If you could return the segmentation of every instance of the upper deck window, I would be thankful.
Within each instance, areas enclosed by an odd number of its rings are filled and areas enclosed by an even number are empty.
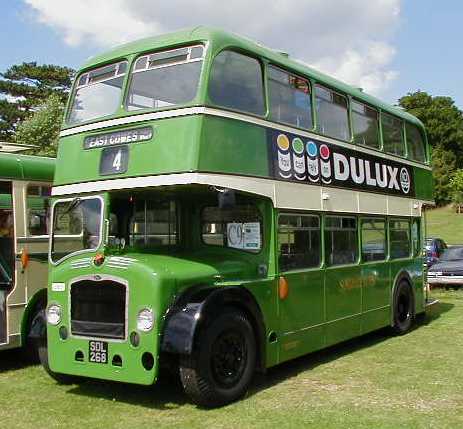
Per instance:
[[[381,122],[383,135],[383,151],[396,155],[403,156],[405,155],[405,145],[403,131],[403,121],[391,115],[382,112],[381,118]]]
[[[350,135],[347,104],[347,98],[343,95],[340,94],[320,85],[316,85],[315,89],[316,101],[316,107],[319,131],[327,136],[343,140],[350,140]]]
[[[76,124],[100,117],[106,116],[115,112],[120,104],[121,100],[121,91],[125,74],[127,69],[127,62],[123,61],[118,63],[98,68],[80,75],[78,79],[70,113],[68,119],[68,124]]]
[[[423,137],[419,129],[414,125],[406,123],[406,130],[408,153],[408,157],[413,160],[421,162],[426,162],[425,147]]]
[[[141,109],[154,109],[172,106],[189,102],[196,96],[205,50],[203,46],[193,46],[149,54],[138,58],[133,69],[129,92],[126,103],[127,110],[131,111]]]
[[[268,69],[269,97],[270,118],[275,121],[293,125],[300,128],[311,129],[313,128],[311,95],[309,82],[305,79],[295,76],[275,67],[271,66]]]
[[[352,105],[352,114],[354,138],[354,143],[365,145],[376,149],[380,148],[378,112],[377,110],[365,104],[353,100]]]
[[[261,65],[257,60],[248,56],[229,50],[225,50],[216,56],[212,68],[209,86],[209,96],[212,102],[223,107],[246,112],[258,115],[264,115],[265,109],[264,96]]]

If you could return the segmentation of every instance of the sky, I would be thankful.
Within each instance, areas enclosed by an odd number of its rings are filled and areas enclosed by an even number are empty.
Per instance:
[[[90,56],[100,53],[120,43],[202,24],[222,28],[254,39],[270,47],[288,52],[291,56],[393,104],[403,95],[420,89],[434,95],[452,96],[459,108],[463,109],[463,59],[461,44],[463,33],[463,2],[456,0],[437,2],[433,0],[231,0],[224,2],[213,0],[82,0],[75,1],[57,0],[0,0],[2,23],[0,30],[0,73],[11,65],[27,61],[36,61],[41,64],[55,64],[77,68]]]

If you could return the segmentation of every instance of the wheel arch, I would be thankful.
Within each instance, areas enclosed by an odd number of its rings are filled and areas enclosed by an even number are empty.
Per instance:
[[[43,305],[43,308],[45,308],[47,303],[47,289],[43,288],[36,292],[28,302],[25,308],[21,323],[21,343],[23,347],[26,343],[28,333],[28,329],[36,310],[39,305]]]
[[[266,355],[266,331],[262,312],[254,297],[246,288],[239,286],[215,287],[200,286],[188,290],[179,297],[166,315],[161,342],[161,352],[165,352],[180,355],[190,355],[194,348],[198,333],[211,319],[220,314],[222,309],[226,307],[234,307],[245,313],[251,324],[256,338],[257,370],[265,371]]]
[[[413,311],[413,317],[416,313],[416,300],[415,291],[413,286],[413,282],[409,273],[405,270],[401,270],[396,276],[394,280],[394,285],[391,292],[390,305],[391,310],[390,321],[391,328],[394,324],[394,306],[396,293],[398,285],[403,281],[406,281],[408,284],[412,293],[412,297],[413,303],[412,307]]]

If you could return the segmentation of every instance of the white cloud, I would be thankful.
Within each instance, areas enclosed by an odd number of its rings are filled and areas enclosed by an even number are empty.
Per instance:
[[[62,34],[66,43],[74,47],[85,43],[103,48],[140,37],[159,34],[180,28],[202,24],[216,26],[248,36],[269,46],[283,50],[295,57],[352,84],[363,87],[367,92],[380,93],[398,74],[389,67],[396,51],[390,41],[399,22],[401,0],[237,0],[225,2],[214,0],[198,0],[194,1],[178,0],[81,0],[71,3],[60,0],[24,0],[33,10],[38,21],[53,28]]]

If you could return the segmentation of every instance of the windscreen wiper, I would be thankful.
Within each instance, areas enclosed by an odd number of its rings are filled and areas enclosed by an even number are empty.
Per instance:
[[[59,218],[60,220],[64,217],[63,216],[67,214],[77,207],[81,202],[82,201],[80,197],[76,197],[70,202],[68,206],[63,213],[60,214]]]

